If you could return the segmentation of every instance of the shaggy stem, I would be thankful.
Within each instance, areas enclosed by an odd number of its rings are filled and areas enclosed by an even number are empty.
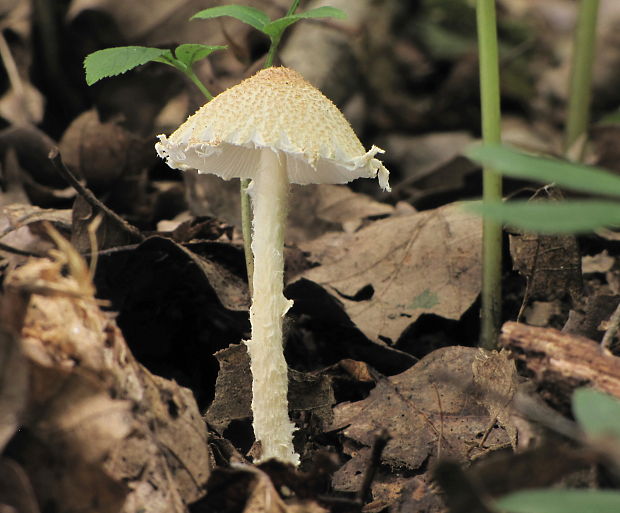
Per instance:
[[[582,134],[586,133],[589,122],[589,111],[591,96],[592,66],[594,58],[596,37],[596,29],[599,6],[599,0],[581,0],[575,37],[572,64],[568,113],[564,147],[564,152],[567,153]]]
[[[252,228],[251,201],[247,190],[250,184],[250,179],[241,178],[240,181],[240,197],[242,234],[244,245],[244,252],[250,297],[253,293],[254,259],[251,246],[252,242]]]
[[[260,443],[262,451],[261,460],[274,458],[297,465],[300,457],[294,451],[292,440],[294,425],[288,416],[288,370],[284,356],[282,331],[283,317],[293,303],[283,296],[284,257],[283,252],[284,229],[287,211],[288,179],[284,156],[265,147],[262,151],[260,165],[252,184],[253,226],[252,250],[254,255],[253,295],[250,316],[252,331],[252,339],[245,342],[250,356],[252,379],[252,399],[253,427],[256,441]]]
[[[501,141],[499,69],[495,4],[495,0],[477,0],[477,23],[479,54],[482,124],[483,139],[485,144],[497,144]],[[502,256],[502,225],[485,217],[483,223],[483,245],[482,265],[483,269],[481,303],[481,324],[480,347],[491,349],[496,347],[501,319],[501,278]],[[489,167],[484,167],[483,172],[483,202],[501,202],[502,194],[501,176]]]

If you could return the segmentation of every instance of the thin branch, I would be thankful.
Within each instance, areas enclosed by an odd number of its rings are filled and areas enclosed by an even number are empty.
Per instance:
[[[0,250],[10,253],[22,256],[32,257],[36,257],[41,258],[45,256],[44,254],[37,253],[13,247],[4,243],[0,242]]]
[[[125,233],[142,242],[145,238],[138,228],[132,225],[104,204],[96,197],[92,191],[82,184],[66,166],[63,162],[58,148],[53,147],[48,156],[57,171],[92,207],[101,211],[119,226]]]
[[[391,437],[386,429],[383,429],[378,435],[373,444],[371,455],[364,477],[362,484],[356,495],[356,500],[363,505],[370,493],[372,483],[376,473],[381,464],[381,457],[384,450]]]

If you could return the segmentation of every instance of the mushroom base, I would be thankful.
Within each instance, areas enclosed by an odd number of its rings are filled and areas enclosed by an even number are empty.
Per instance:
[[[283,296],[283,281],[284,267],[283,244],[284,228],[287,209],[288,181],[285,160],[280,154],[269,149],[262,149],[260,167],[251,186],[251,193],[253,208],[253,230],[252,251],[254,255],[253,295],[250,313],[252,340],[245,341],[250,357],[253,382],[252,396],[253,427],[256,440],[260,443],[262,450],[261,460],[272,458],[297,465],[300,457],[294,451],[292,437],[295,427],[288,416],[288,370],[283,351],[282,330],[283,317],[293,303]]]

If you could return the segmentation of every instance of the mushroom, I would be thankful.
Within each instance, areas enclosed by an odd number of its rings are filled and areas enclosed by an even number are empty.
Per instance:
[[[174,169],[197,169],[199,173],[213,173],[225,179],[236,177],[251,179],[250,191],[253,210],[253,231],[252,250],[254,257],[253,293],[250,315],[252,333],[251,340],[245,342],[251,360],[253,429],[262,451],[261,460],[274,458],[297,465],[300,457],[294,451],[292,439],[295,428],[288,415],[288,370],[284,356],[282,336],[282,320],[292,303],[283,296],[283,278],[284,268],[283,245],[289,183],[303,184],[320,183],[343,184],[360,177],[378,178],[381,188],[389,190],[388,171],[374,155],[384,151],[374,145],[367,153],[350,125],[336,106],[298,73],[285,67],[266,69],[221,93],[191,116],[169,138],[161,134],[155,150]]]

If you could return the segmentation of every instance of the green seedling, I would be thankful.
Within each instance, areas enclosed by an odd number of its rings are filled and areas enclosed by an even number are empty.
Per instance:
[[[181,44],[174,51],[166,49],[138,46],[131,46],[108,48],[91,53],[85,58],[84,63],[87,84],[92,85],[101,79],[120,75],[141,65],[151,62],[158,62],[172,66],[187,76],[200,90],[208,100],[213,99],[212,95],[194,73],[193,64],[207,57],[216,51],[226,49],[226,46],[212,46],[200,44]]]
[[[300,0],[295,0],[286,15],[275,20],[271,20],[266,13],[253,7],[236,5],[220,6],[203,10],[194,15],[191,19],[210,19],[225,16],[232,17],[253,27],[267,36],[271,42],[264,67],[266,68],[272,66],[276,51],[286,28],[303,19],[320,18],[337,18],[342,19],[347,16],[342,10],[327,6],[315,8],[303,13],[294,14]]]

